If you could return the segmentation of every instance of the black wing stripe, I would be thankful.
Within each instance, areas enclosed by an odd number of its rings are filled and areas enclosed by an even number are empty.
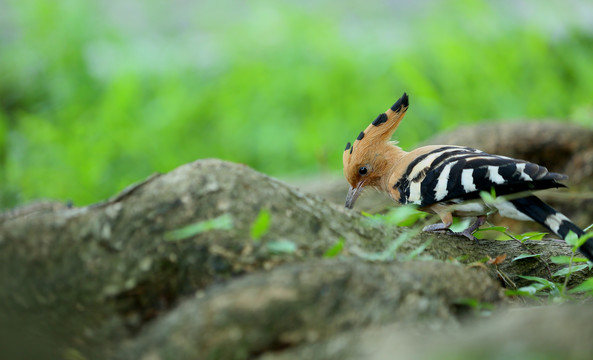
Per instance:
[[[476,154],[475,152],[469,152],[464,148],[459,150],[446,151],[433,160],[432,162],[421,169],[421,162],[416,165],[416,166],[408,176],[408,177],[414,175],[414,178],[410,181],[415,182],[423,181],[428,174],[438,170],[439,174],[445,166],[453,161],[460,159],[466,159],[467,161],[471,160],[475,158],[482,158],[489,155],[484,153],[480,154]]]
[[[488,168],[484,166],[482,166],[474,169],[472,175],[473,182],[475,187],[478,189],[485,189],[489,188],[494,185],[492,181],[487,177]]]
[[[452,146],[446,146],[434,150],[432,151],[417,157],[409,164],[405,172],[402,176],[403,177],[409,178],[410,175],[413,171],[416,166],[427,157],[436,153],[437,153],[452,149],[457,149],[460,147]]]
[[[442,170],[447,164],[453,161],[462,157],[472,157],[477,154],[474,152],[469,152],[468,154],[468,149],[464,148],[462,149],[442,154],[433,161],[431,165],[434,169],[438,169]]]
[[[507,164],[499,167],[498,172],[501,176],[509,182],[515,182],[520,180],[520,174],[517,170],[517,164],[515,163],[510,163],[512,164]]]
[[[466,165],[466,161],[463,159],[461,159],[452,167],[450,173],[449,180],[447,184],[447,193],[450,194],[457,185],[458,183],[460,187],[461,181],[461,174],[462,170]]]
[[[486,166],[501,166],[509,164],[509,161],[510,160],[494,156],[481,156],[479,157],[467,158],[468,163],[468,167],[475,168]]]

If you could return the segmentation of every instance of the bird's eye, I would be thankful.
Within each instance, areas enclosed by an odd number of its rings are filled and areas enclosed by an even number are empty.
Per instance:
[[[363,166],[364,167],[360,167],[358,171],[359,173],[359,175],[363,176],[367,174],[368,170],[367,168]]]

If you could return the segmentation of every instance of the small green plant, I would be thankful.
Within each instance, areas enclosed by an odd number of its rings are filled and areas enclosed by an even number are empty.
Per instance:
[[[494,188],[491,188],[490,192],[482,191],[480,192],[480,196],[485,203],[488,204],[496,203],[497,202],[497,198],[496,193]]]
[[[283,239],[279,239],[281,240],[270,241],[265,244],[266,248],[270,253],[279,254],[291,254],[295,253],[298,247],[295,243],[289,240]]]
[[[416,206],[406,205],[391,208],[386,214],[371,214],[363,212],[362,213],[370,224],[385,226],[410,227],[410,230],[401,234],[395,239],[388,242],[387,246],[383,251],[372,253],[364,253],[358,250],[358,255],[363,258],[372,261],[390,261],[396,258],[398,248],[406,241],[421,231],[419,227],[415,226],[419,220],[424,219],[428,214],[417,210]],[[409,260],[418,257],[426,247],[430,245],[431,240],[429,238],[426,242],[400,259],[402,260]]]
[[[578,248],[584,244],[589,239],[593,237],[593,232],[585,234],[579,238],[574,232],[570,232],[565,240],[568,244],[572,245],[572,252],[571,256],[559,256],[551,257],[550,261],[555,264],[568,265],[550,275],[553,277],[563,277],[563,281],[559,282],[551,281],[540,277],[528,276],[520,276],[523,278],[534,282],[530,285],[514,290],[508,290],[506,295],[518,295],[531,297],[544,296],[548,297],[551,301],[564,301],[570,298],[570,294],[583,293],[588,293],[593,297],[593,278],[588,279],[573,289],[568,289],[568,285],[571,275],[577,272],[592,268],[593,264],[588,262],[586,258],[575,257]],[[513,261],[531,257],[539,257],[539,254],[527,254],[516,257]],[[536,237],[540,237],[538,233],[534,233]],[[590,225],[587,229],[591,229]]]
[[[526,232],[515,237],[522,243],[523,243],[528,240],[533,240],[537,241],[538,240],[542,240],[545,235],[547,235],[547,233],[543,232]]]
[[[511,260],[512,261],[516,261],[528,258],[537,258],[541,257],[541,254],[521,254]]]
[[[572,294],[583,293],[587,293],[591,296],[593,296],[593,278],[589,278],[574,288],[569,290],[568,292]]]
[[[520,288],[516,290],[507,290],[506,293],[508,295],[517,295],[530,297],[534,298],[538,295],[545,294],[552,298],[560,297],[562,294],[560,290],[559,284],[546,279],[540,277],[528,276],[520,276],[520,277],[534,282],[529,285]]]
[[[367,217],[370,222],[385,225],[408,227],[414,225],[418,221],[425,218],[428,214],[420,211],[414,206],[410,205],[401,206],[390,208],[388,212],[384,214],[371,214],[364,212],[361,213]]]
[[[472,309],[476,315],[485,316],[489,316],[494,308],[494,304],[487,302],[482,302],[474,298],[465,298],[459,299],[454,304],[466,306]]]
[[[396,257],[397,251],[399,247],[409,239],[413,235],[409,232],[404,232],[397,237],[397,238],[390,242],[386,248],[382,251],[372,253],[368,253],[357,250],[353,251],[360,257],[367,260],[372,261],[393,261]]]
[[[325,252],[323,256],[325,258],[331,258],[335,257],[341,253],[343,249],[345,240],[341,238]]]
[[[257,242],[263,236],[269,231],[270,227],[271,218],[271,214],[268,209],[262,208],[258,214],[258,215],[254,221],[251,226],[250,233],[252,239]]]
[[[593,264],[587,263],[587,259],[575,256],[578,249],[589,239],[593,237],[593,232],[586,233],[579,238],[576,234],[570,232],[565,241],[573,247],[571,256],[550,257],[550,261],[555,264],[568,265],[553,273],[549,270],[549,265],[541,258],[541,254],[535,253],[524,253],[515,257],[510,261],[520,261],[526,259],[533,258],[543,262],[548,270],[551,278],[564,278],[560,281],[555,281],[533,276],[520,276],[533,283],[515,290],[507,290],[505,294],[532,297],[530,298],[547,297],[553,301],[564,301],[570,298],[570,294],[581,293],[587,293],[593,297],[593,278],[572,289],[567,288],[571,275],[577,272],[592,268]],[[405,206],[392,209],[387,213],[374,215],[363,213],[371,223],[384,225],[399,226],[411,226],[424,217],[413,206]],[[497,240],[504,241],[512,240],[523,244],[527,241],[540,241],[548,234],[544,232],[528,232],[520,234],[511,234],[506,227],[498,226],[489,226],[477,230],[474,234],[478,238],[486,232],[495,232],[499,234]],[[387,261],[395,259],[398,248],[413,234],[409,232],[403,234],[389,244],[385,250],[375,253],[359,253],[358,255],[368,260],[375,261]],[[487,203],[500,201],[493,190],[489,192],[481,192],[481,198]],[[425,243],[406,256],[402,260],[412,259],[418,256],[430,243]],[[468,223],[458,223],[457,227],[461,229],[467,227]],[[481,262],[493,261],[489,258],[484,258]],[[585,232],[593,228],[593,224],[585,229]]]
[[[178,229],[169,231],[164,234],[164,239],[167,241],[176,241],[183,240],[204,232],[214,230],[228,230],[232,229],[233,223],[231,215],[227,213],[215,218],[194,223]]]

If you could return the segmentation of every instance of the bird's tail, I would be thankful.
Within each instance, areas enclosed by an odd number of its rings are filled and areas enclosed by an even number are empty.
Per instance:
[[[560,213],[535,196],[532,195],[527,197],[509,200],[521,213],[523,213],[536,222],[542,225],[563,239],[565,240],[571,230],[573,232],[580,237],[586,233],[572,222],[564,215]],[[593,238],[589,238],[579,249],[580,252],[593,262]]]

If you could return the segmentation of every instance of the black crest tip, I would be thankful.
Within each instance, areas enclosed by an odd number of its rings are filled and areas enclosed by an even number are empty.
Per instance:
[[[394,104],[391,108],[391,110],[397,112],[402,107],[408,107],[409,105],[409,101],[407,93],[404,92],[404,93]]]
[[[386,122],[388,118],[387,115],[388,114],[382,113],[372,122],[372,125],[377,126],[378,126]]]
[[[363,139],[365,135],[363,131],[361,131],[357,138],[358,141],[359,139],[359,141]]]
[[[344,151],[346,151],[350,149],[351,145],[351,143],[349,142],[347,142],[346,146]]]

